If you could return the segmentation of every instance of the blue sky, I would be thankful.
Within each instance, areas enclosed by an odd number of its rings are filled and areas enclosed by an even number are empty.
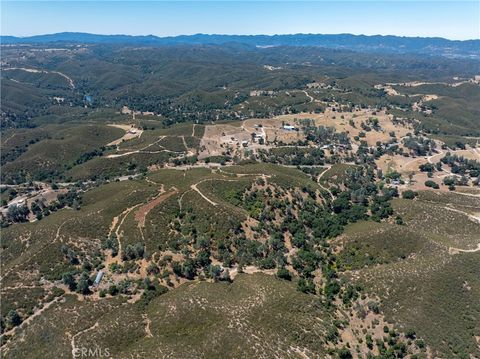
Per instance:
[[[147,1],[1,1],[1,35],[25,36],[68,31],[108,34],[154,35],[163,36],[200,33],[233,34],[340,33],[416,36],[437,36],[453,39],[480,39],[480,1],[413,1],[409,0],[397,1],[390,0],[378,1],[237,1]]]

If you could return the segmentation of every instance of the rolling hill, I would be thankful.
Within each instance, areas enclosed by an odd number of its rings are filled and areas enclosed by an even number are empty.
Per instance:
[[[25,37],[1,36],[1,43],[7,44],[38,43],[42,44],[56,42],[137,44],[153,46],[181,44],[197,45],[202,44],[213,44],[222,45],[230,43],[238,43],[261,47],[282,46],[320,47],[338,49],[346,49],[361,52],[396,53],[412,53],[444,56],[449,57],[461,57],[480,58],[479,46],[480,40],[470,40],[462,41],[439,38],[384,36],[378,35],[372,36],[345,34],[313,34],[269,35],[229,35],[207,34],[185,35],[173,37],[158,37],[153,35],[141,36],[117,35],[99,35],[95,34],[66,32],[62,33]]]

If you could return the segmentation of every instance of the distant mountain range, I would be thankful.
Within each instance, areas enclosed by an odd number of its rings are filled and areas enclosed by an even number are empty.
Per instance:
[[[386,36],[377,35],[372,36],[345,34],[332,35],[322,34],[262,35],[213,35],[201,34],[170,37],[160,37],[152,35],[142,36],[118,35],[102,35],[83,33],[64,32],[60,33],[27,37],[0,36],[1,44],[29,44],[60,43],[86,43],[93,44],[102,43],[155,46],[185,44],[199,44],[203,45],[212,44],[220,45],[230,43],[239,43],[259,47],[284,46],[311,46],[367,52],[388,53],[407,53],[422,54],[438,56],[472,58],[480,59],[480,40],[470,40],[460,41],[441,38]]]

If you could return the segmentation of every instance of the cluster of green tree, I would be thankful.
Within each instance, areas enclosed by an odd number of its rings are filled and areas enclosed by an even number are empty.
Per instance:
[[[441,163],[437,163],[437,165],[435,165],[431,163],[427,163],[419,165],[419,170],[422,172],[428,172],[430,173],[436,170],[441,170]]]
[[[434,181],[430,180],[428,180],[424,182],[425,186],[435,189],[439,189],[440,188],[438,184]]]
[[[349,359],[353,358],[352,350],[355,350],[357,355],[365,357],[369,359],[395,359],[409,357],[417,359],[424,356],[425,344],[422,339],[418,339],[414,330],[408,329],[403,335],[387,326],[383,327],[384,336],[381,338],[373,339],[371,334],[364,330],[360,339],[361,343],[365,343],[368,350],[366,354],[361,352],[360,347],[352,348],[349,342],[338,349],[338,345],[341,341],[339,330],[343,330],[346,324],[345,321],[335,320],[327,331],[325,338],[327,343],[331,343],[337,346],[337,349],[329,349],[328,353],[334,357]],[[363,308],[359,308],[357,312],[361,317],[365,317],[368,313]],[[368,310],[378,314],[378,306],[375,311],[370,308],[370,304],[376,302],[368,302]],[[412,351],[420,354],[409,355]],[[378,325],[374,320],[373,326]]]
[[[356,164],[366,164],[374,166],[375,160],[379,158],[385,154],[392,154],[395,150],[392,148],[387,148],[379,142],[377,142],[375,147],[368,146],[367,142],[362,140],[353,159]]]
[[[6,314],[5,318],[1,317],[0,318],[0,333],[4,333],[5,330],[8,330],[18,326],[23,322],[22,318],[18,312],[16,310],[12,309]]]
[[[455,174],[462,175],[467,175],[471,177],[480,177],[480,162],[476,160],[472,159],[468,159],[462,156],[459,156],[455,154],[452,155],[450,152],[447,152],[445,156],[439,161],[442,163],[451,166],[451,172]]]
[[[103,239],[102,244],[102,249],[105,250],[111,250],[111,253],[112,257],[116,257],[118,254],[119,247],[118,242],[118,240],[115,234],[112,235]]]
[[[387,182],[388,183],[393,180],[393,181],[398,180],[396,181],[401,181],[401,174],[395,170],[389,170],[382,178],[382,173],[380,168],[377,172],[377,175],[379,179],[385,178]]]
[[[225,104],[225,97],[220,95],[210,96],[199,96],[193,93],[189,96],[184,96],[183,98],[171,97],[167,98],[157,96],[150,93],[139,96],[125,96],[115,99],[115,103],[119,106],[125,105],[138,111],[151,112],[161,116],[163,125],[170,126],[176,123],[190,122],[199,123],[210,123],[214,121],[239,120],[238,114],[233,108],[238,102],[249,97],[246,95],[242,95],[235,98]],[[217,100],[223,99],[221,105]]]
[[[20,205],[14,204],[9,206],[4,216],[2,213],[1,222],[2,227],[6,227],[12,223],[27,222],[30,214],[29,208],[25,205]]]
[[[122,256],[122,260],[126,261],[127,260],[135,260],[144,258],[145,252],[145,247],[143,243],[136,243],[132,245],[131,244],[127,245],[124,250],[121,254]]]
[[[377,132],[381,130],[381,126],[380,126],[378,118],[374,117],[369,117],[366,122],[361,121],[361,127],[364,131],[368,132],[372,130],[377,131]]]
[[[130,294],[131,291],[133,287],[133,282],[129,279],[124,279],[119,282],[114,284],[111,284],[105,292],[105,290],[101,290],[99,294],[100,296],[104,297],[107,293],[112,296],[115,296],[119,294]]]
[[[304,166],[323,165],[328,162],[331,163],[336,160],[337,157],[329,157],[327,161],[325,157],[325,152],[322,148],[289,147],[287,148],[276,148],[268,150],[260,149],[259,148],[257,157],[261,162],[281,164],[285,165]]]
[[[414,156],[423,156],[430,155],[435,148],[436,148],[436,144],[434,140],[425,137],[415,136],[410,136],[404,137],[403,142],[404,146],[409,149]]]
[[[18,193],[16,189],[13,187],[1,187],[0,190],[1,206],[6,206],[8,203],[9,202],[16,197]]]
[[[181,251],[186,257],[191,259],[190,264],[194,264],[197,273],[201,273],[210,263],[203,261],[207,249],[212,256],[222,262],[224,267],[229,268],[236,262],[241,261],[234,256],[238,253],[235,249],[241,247],[246,248],[244,253],[249,253],[249,248],[248,242],[245,237],[241,235],[241,225],[237,218],[229,216],[225,217],[224,225],[221,230],[212,230],[209,222],[210,218],[204,218],[199,212],[195,212],[189,207],[184,210],[179,212],[176,217],[171,223],[172,229],[176,232],[176,236],[169,236],[165,247],[173,251]],[[164,270],[168,267],[173,267],[170,257],[166,262],[163,260],[157,264]],[[182,273],[187,274],[192,271],[183,271],[177,265],[177,273]],[[203,259],[199,262],[193,262],[196,257],[196,253],[202,252],[197,259]],[[205,264],[198,268],[197,264]],[[201,275],[209,276],[208,272]]]
[[[387,336],[385,336],[381,339],[377,339],[375,342],[376,345],[381,358],[404,358],[407,354],[407,344],[410,344],[410,340],[415,338],[415,332],[412,330],[407,330],[406,337],[408,339],[408,343],[403,339],[401,338],[399,333],[392,329],[390,329],[386,326],[384,326],[383,331]],[[367,345],[369,349],[373,349],[373,342],[370,336]],[[372,354],[369,356],[372,357]]]
[[[391,199],[398,196],[398,192],[397,188],[384,186],[382,182],[376,183],[375,180],[376,179],[373,167],[354,167],[348,169],[346,172],[346,177],[344,181],[344,185],[350,194],[352,203],[369,207],[372,219],[377,221],[389,217],[393,212],[390,203]]]
[[[147,277],[142,280],[140,279],[135,283],[128,279],[125,279],[117,283],[111,285],[106,289],[101,289],[99,292],[99,296],[102,298],[106,297],[107,294],[111,296],[116,296],[120,294],[128,295],[135,291],[139,290],[143,290],[140,300],[135,304],[144,309],[150,301],[159,296],[168,292],[168,288],[159,284],[158,281],[150,279],[151,278]]]
[[[339,295],[346,306],[357,298],[359,289],[343,283],[338,279],[336,265],[336,256],[329,247],[328,240],[341,234],[346,224],[370,218],[379,221],[392,215],[391,199],[398,196],[398,189],[384,187],[375,183],[375,177],[373,169],[369,167],[359,167],[348,170],[341,189],[337,186],[332,189],[333,199],[328,198],[325,202],[321,202],[314,191],[302,190],[302,194],[295,192],[290,194],[292,200],[287,200],[287,193],[279,187],[255,188],[246,192],[243,199],[243,205],[251,217],[258,220],[258,226],[252,229],[260,236],[270,238],[265,243],[256,243],[253,259],[256,264],[265,269],[277,268],[277,277],[284,279],[292,279],[292,274],[285,267],[288,263],[286,254],[285,236],[289,235],[291,245],[297,249],[296,254],[291,257],[291,264],[296,274],[300,277],[297,283],[298,289],[304,292],[319,294],[326,305],[331,305]],[[317,269],[321,269],[324,284],[320,289],[315,285],[313,279],[316,274]],[[280,213],[282,218],[281,225],[276,224]]]
[[[73,292],[74,291],[81,294],[86,295],[91,294],[90,286],[93,284],[93,279],[89,276],[88,272],[84,271],[79,276],[78,281],[76,278],[77,272],[68,272],[63,274],[62,279],[63,283],[68,286],[69,290]]]
[[[393,209],[391,206],[390,200],[394,197],[398,197],[398,192],[396,187],[394,188],[385,188],[382,195],[374,197],[372,203],[370,207],[371,213],[371,218],[376,221],[379,221],[383,219],[387,218],[393,214]]]
[[[63,268],[67,269],[56,278],[51,278],[56,280],[61,279],[71,292],[76,292],[85,295],[91,294],[91,286],[93,285],[98,272],[104,268],[103,258],[99,251],[96,251],[93,256],[89,256],[68,244],[62,244],[60,249],[63,256],[64,264]]]
[[[178,158],[178,157],[173,159],[172,162],[175,166],[186,165],[193,165],[197,163],[198,161],[198,157],[196,156],[183,156],[185,157]]]
[[[9,162],[13,161],[19,157],[24,153],[27,151],[28,147],[29,146],[40,141],[40,138],[36,138],[31,140],[27,143],[15,146],[15,147],[8,150],[6,150],[2,149],[0,157],[0,165],[2,166]]]
[[[32,308],[27,309],[22,307],[22,309],[18,308],[19,309],[11,309],[3,315],[0,315],[0,334],[4,334],[5,330],[10,330],[21,325],[24,320],[33,313]],[[52,287],[46,297],[44,298],[46,302],[49,302],[65,293],[65,291],[57,287]],[[3,346],[8,338],[7,339],[7,335],[2,335],[0,342],[0,346]]]
[[[211,258],[211,241],[204,237],[198,237],[194,245],[196,253],[192,254],[188,254],[183,262],[173,261],[171,262],[172,270],[175,275],[188,279],[193,279],[201,274],[207,278],[213,279],[215,281],[221,280],[224,281],[230,281],[229,269],[223,269],[218,265],[212,264]]]
[[[402,198],[407,199],[413,199],[418,196],[418,193],[412,190],[405,190],[402,194]]]
[[[350,140],[347,133],[343,132],[339,133],[334,128],[322,126],[315,126],[313,121],[309,124],[304,124],[303,130],[306,136],[306,140],[309,142],[312,142],[318,145],[335,145],[340,144],[345,145],[349,150],[350,144]]]
[[[455,141],[454,144],[453,148],[455,149],[459,148],[458,149],[464,150],[466,149],[466,145],[465,142],[457,141]]]
[[[69,192],[63,193],[58,195],[57,200],[53,202],[53,203],[57,210],[64,207],[69,207],[77,210],[81,208],[80,207],[82,202],[82,199],[81,194],[77,189],[73,188],[68,191]]]
[[[20,169],[16,171],[2,171],[1,175],[2,183],[13,184],[22,184],[27,183],[31,181],[49,182],[55,179],[59,179],[63,178],[62,171],[57,169],[49,168],[38,168],[32,173],[31,171],[24,169]]]
[[[39,200],[35,200],[37,201],[32,202],[30,208],[30,210],[32,213],[36,218],[38,220],[42,219],[45,216],[49,216],[50,212],[49,206],[44,203],[46,202]]]
[[[32,128],[36,126],[31,122],[31,116],[20,113],[16,113],[8,110],[1,113],[0,116],[1,119],[0,124],[0,129],[4,130],[8,128]]]
[[[155,298],[168,292],[168,288],[159,284],[157,280],[153,281],[148,277],[143,280],[142,285],[138,287],[144,290],[140,299],[136,304],[144,309],[148,304],[151,301]]]
[[[229,203],[230,203],[236,206],[241,206],[243,203],[243,191],[235,189],[232,189],[225,192],[225,197]]]
[[[56,200],[47,205],[44,201],[40,200],[33,201],[30,206],[18,204],[9,205],[5,215],[0,215],[0,226],[4,228],[14,223],[28,222],[30,214],[33,214],[37,220],[41,220],[44,217],[49,215],[49,214],[65,207],[69,207],[75,209],[79,209],[82,201],[81,195],[78,189],[74,188],[65,193],[59,194]]]
[[[455,176],[448,176],[443,178],[443,184],[448,186],[449,190],[453,191],[454,190],[456,189],[456,186],[466,186],[468,185],[468,181],[467,177],[463,176],[459,177]],[[478,178],[474,183],[478,184]]]
[[[205,163],[221,163],[219,164],[224,165],[228,162],[232,160],[231,156],[227,155],[222,155],[218,156],[214,156],[206,157],[205,159]]]
[[[65,259],[71,264],[76,265],[80,263],[77,252],[72,248],[69,246],[65,244],[64,243],[61,247],[61,251]]]
[[[103,154],[106,149],[106,147],[101,147],[100,149],[96,149],[92,151],[86,152],[81,154],[81,156],[74,161],[74,165],[78,165],[88,161],[96,157],[104,156],[103,155]]]

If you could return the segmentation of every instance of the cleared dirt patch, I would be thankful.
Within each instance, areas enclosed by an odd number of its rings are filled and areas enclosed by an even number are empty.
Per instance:
[[[135,219],[137,222],[139,227],[141,228],[145,227],[145,221],[146,217],[151,210],[158,205],[173,195],[177,193],[178,193],[178,189],[172,188],[167,192],[161,193],[160,195],[148,203],[139,208],[135,214]]]
[[[119,128],[124,130],[126,133],[120,138],[107,144],[107,146],[116,146],[123,142],[124,141],[139,137],[141,137],[143,130],[134,127],[134,125],[111,124],[110,124],[108,126]]]

